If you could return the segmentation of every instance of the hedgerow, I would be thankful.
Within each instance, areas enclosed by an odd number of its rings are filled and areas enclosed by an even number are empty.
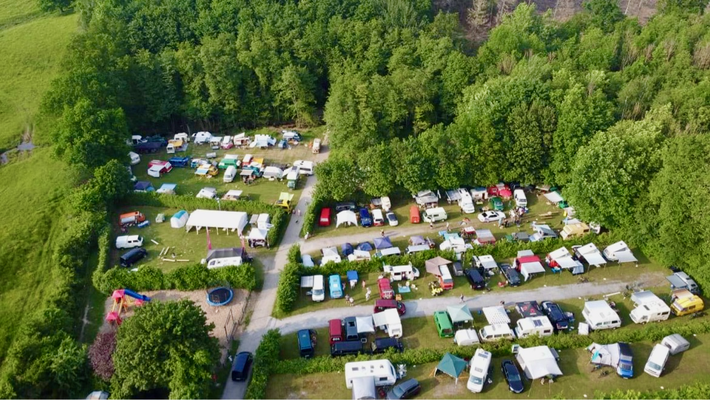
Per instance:
[[[280,339],[281,335],[278,329],[274,329],[269,331],[264,335],[260,344],[255,353],[253,363],[253,370],[251,379],[245,395],[246,399],[263,399],[266,395],[266,389],[269,378],[279,363],[278,358],[280,350]]]

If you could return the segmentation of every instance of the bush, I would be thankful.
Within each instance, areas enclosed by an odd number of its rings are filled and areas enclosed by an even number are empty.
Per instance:
[[[277,289],[277,295],[275,307],[276,313],[281,315],[286,314],[293,310],[293,306],[299,295],[299,291],[301,272],[301,265],[294,263],[290,263],[285,266],[283,271],[281,272]]]
[[[302,263],[302,260],[300,246],[301,245],[295,244],[290,247],[287,258],[289,263]]]
[[[91,365],[95,375],[105,381],[109,381],[114,372],[114,366],[112,358],[113,353],[116,347],[116,332],[114,331],[99,333],[94,342],[89,348],[88,354]]]
[[[314,229],[317,217],[316,215],[322,207],[323,202],[314,194],[313,200],[308,207],[303,217],[303,223],[302,228],[300,234],[301,237],[304,237]],[[317,186],[314,192],[317,194],[318,192]]]
[[[270,375],[272,374],[275,368],[279,363],[278,358],[280,351],[280,341],[281,335],[278,329],[274,329],[267,332],[256,351],[254,356],[252,377],[245,395],[245,399],[263,399],[266,395],[266,389]]]

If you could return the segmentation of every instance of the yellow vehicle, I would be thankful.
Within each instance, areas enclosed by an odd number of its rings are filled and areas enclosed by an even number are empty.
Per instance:
[[[677,316],[683,316],[704,310],[704,301],[698,296],[693,294],[687,289],[674,290],[671,297],[672,302],[671,307],[671,312]]]
[[[590,230],[589,226],[585,223],[579,223],[571,224],[564,226],[561,232],[560,236],[565,240],[586,235]]]
[[[218,175],[218,170],[214,165],[208,164],[201,164],[197,169],[195,173],[195,175],[203,177],[210,177]]]
[[[275,204],[277,206],[283,208],[286,212],[290,213],[291,212],[292,200],[294,196],[294,194],[286,193],[287,192],[282,192],[279,197]]]

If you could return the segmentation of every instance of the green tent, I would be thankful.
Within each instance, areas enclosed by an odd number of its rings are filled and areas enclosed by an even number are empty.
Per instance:
[[[435,369],[434,374],[440,371],[456,379],[456,383],[458,382],[458,378],[461,373],[466,369],[468,363],[464,360],[447,352],[442,359]]]
[[[467,305],[465,304],[458,304],[460,305],[448,306],[447,308],[447,312],[450,318],[453,323],[461,323],[466,322],[473,321],[472,315]]]

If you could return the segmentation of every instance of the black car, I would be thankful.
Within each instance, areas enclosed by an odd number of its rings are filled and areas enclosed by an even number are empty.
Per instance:
[[[478,270],[479,269],[471,268],[465,271],[466,278],[469,282],[472,289],[477,290],[482,290],[486,288],[486,283],[483,277]]]
[[[504,360],[501,365],[501,369],[507,383],[510,391],[517,394],[522,393],[524,389],[523,382],[519,370],[511,360]]]
[[[552,323],[555,330],[558,331],[568,330],[570,326],[569,319],[565,313],[558,304],[550,301],[543,301],[541,304],[542,312],[548,317]]]
[[[130,268],[136,263],[144,258],[148,255],[147,251],[143,247],[138,247],[130,250],[122,255],[121,256],[119,262],[122,267]]]
[[[337,203],[335,208],[336,212],[336,213],[347,210],[355,212],[357,209],[356,203],[352,202],[339,202],[341,203]]]
[[[507,281],[509,286],[520,286],[521,282],[520,274],[513,268],[512,268],[510,264],[501,264],[500,267],[503,275]]]
[[[248,377],[252,362],[253,358],[251,352],[239,352],[235,357],[233,363],[231,374],[231,379],[234,381],[245,381]]]
[[[411,379],[393,387],[392,389],[387,392],[386,398],[394,400],[397,399],[406,399],[411,398],[415,396],[421,391],[421,387],[419,383],[416,379]]]
[[[404,351],[403,345],[398,339],[394,338],[376,338],[371,344],[372,354],[380,354],[384,353],[389,349],[395,349],[395,351],[400,352]]]

